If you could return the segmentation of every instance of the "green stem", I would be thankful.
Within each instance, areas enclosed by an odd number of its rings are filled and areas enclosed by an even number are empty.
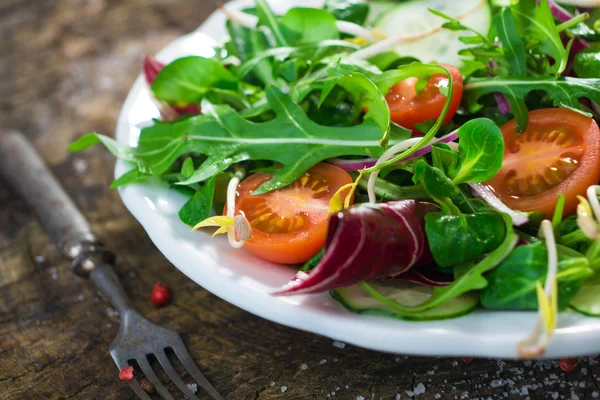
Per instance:
[[[417,200],[426,199],[430,199],[430,196],[427,194],[422,185],[404,186],[400,186],[387,181],[381,178],[377,178],[375,188],[376,196],[383,197],[388,200],[402,200],[413,199]],[[366,191],[368,187],[368,178],[363,176],[363,177],[357,186]],[[358,176],[358,173],[353,172],[351,175],[355,180]]]
[[[562,236],[560,245],[561,244],[565,246],[570,247],[576,244],[581,242],[585,242],[591,240],[580,230],[578,230],[573,232],[566,235]]]
[[[589,13],[585,12],[574,17],[567,21],[556,26],[556,30],[560,33],[571,27],[576,25],[588,19],[589,19]]]

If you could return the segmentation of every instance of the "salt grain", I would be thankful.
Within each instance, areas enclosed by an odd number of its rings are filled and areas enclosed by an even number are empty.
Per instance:
[[[319,365],[323,365],[328,362],[327,361],[326,359],[322,359],[319,363]]]
[[[458,362],[457,361],[453,361],[452,364],[453,367],[457,367],[458,366]]]
[[[309,368],[308,365],[303,363],[303,364],[300,365],[300,369],[303,370],[307,370]]]
[[[338,341],[334,341],[333,344],[333,346],[340,349],[344,349],[346,345],[345,343]]]
[[[193,393],[196,393],[198,390],[197,384],[196,383],[192,383],[190,384],[186,384],[187,388]]]
[[[364,397],[359,395],[359,396],[356,397],[356,400],[365,400],[365,398]]]
[[[571,400],[578,400],[580,399],[578,395],[574,393],[572,393],[571,396]]]
[[[271,387],[275,386],[275,382],[273,381],[271,381],[270,384]]]
[[[441,398],[441,395],[438,393],[437,392],[434,396],[435,399],[437,399]]]
[[[595,391],[593,393],[592,391],[592,396],[593,398],[597,398],[600,397],[600,393],[599,393]]]
[[[280,389],[282,393],[285,393],[288,389],[288,387],[286,386],[281,386],[281,389]]]
[[[396,394],[395,399],[396,400],[400,400],[401,399],[401,395],[400,394]]]
[[[39,264],[41,264],[45,262],[46,261],[46,257],[42,255],[37,255],[39,256],[35,256],[35,262]]]

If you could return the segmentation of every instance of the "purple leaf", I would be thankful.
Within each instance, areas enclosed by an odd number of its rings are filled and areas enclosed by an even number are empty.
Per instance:
[[[397,276],[407,272],[413,267],[431,262],[432,257],[427,244],[424,226],[424,214],[439,210],[436,204],[409,200],[372,205],[366,204],[347,209],[332,216],[330,221],[324,256],[319,264],[309,273],[299,273],[286,285],[273,294],[278,295],[290,295],[322,292],[348,286],[363,281]]]

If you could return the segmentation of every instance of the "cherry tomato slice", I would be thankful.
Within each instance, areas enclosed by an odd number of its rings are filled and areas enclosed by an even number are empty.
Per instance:
[[[294,183],[284,188],[262,195],[253,196],[252,192],[265,182],[271,179],[271,175],[260,173],[255,174],[244,180],[239,186],[236,201],[236,214],[242,211],[252,226],[253,237],[244,245],[248,250],[259,257],[269,261],[285,264],[303,263],[316,254],[324,244],[330,213],[329,203],[333,195],[343,186],[353,182],[351,176],[341,168],[328,164],[320,163],[307,171]]]
[[[397,124],[412,130],[416,134],[420,133],[415,129],[415,125],[433,119],[437,119],[441,114],[446,101],[446,96],[440,92],[440,88],[448,87],[449,81],[447,75],[439,74],[431,77],[426,86],[421,93],[416,93],[416,88],[417,78],[409,78],[395,85],[388,93],[386,97],[391,114],[391,120]],[[441,64],[450,72],[453,79],[453,87],[451,104],[443,122],[448,122],[453,118],[457,111],[462,99],[463,89],[463,83],[462,76],[459,70],[450,65]]]
[[[539,211],[551,217],[554,211],[558,194],[563,193],[566,198],[564,216],[574,213],[578,204],[577,195],[584,195],[589,186],[597,184],[600,180],[600,130],[594,120],[571,110],[560,108],[534,110],[529,113],[529,123],[527,129],[521,134],[516,134],[516,121],[510,121],[501,128],[505,143],[503,165],[498,174],[487,183],[501,200],[510,208],[523,211]]]

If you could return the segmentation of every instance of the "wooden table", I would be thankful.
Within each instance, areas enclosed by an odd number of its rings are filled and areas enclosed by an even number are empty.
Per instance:
[[[150,319],[180,332],[192,355],[215,387],[230,399],[374,399],[545,398],[590,399],[600,395],[597,379],[600,369],[597,358],[585,358],[576,371],[563,374],[556,361],[515,362],[481,359],[468,364],[458,359],[428,359],[376,353],[270,323],[226,303],[196,285],[166,261],[120,201],[117,192],[107,189],[113,174],[114,159],[99,146],[83,154],[69,155],[65,149],[68,143],[89,130],[112,134],[118,112],[138,72],[143,54],[156,52],[181,34],[191,31],[216,8],[217,0],[1,0],[0,13],[0,129],[15,129],[28,134],[109,247],[121,257],[117,270],[134,304]],[[88,283],[75,277],[20,199],[0,182],[0,400],[47,399],[134,399],[127,386],[117,379],[117,370],[106,350],[119,329],[116,313],[92,291]],[[164,283],[172,289],[173,303],[162,309],[153,308],[149,297],[155,281]]]

